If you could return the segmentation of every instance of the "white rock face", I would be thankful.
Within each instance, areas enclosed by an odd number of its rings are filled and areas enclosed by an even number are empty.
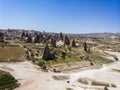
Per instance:
[[[56,45],[59,46],[63,46],[64,44],[64,42],[60,40],[61,41],[56,42]]]

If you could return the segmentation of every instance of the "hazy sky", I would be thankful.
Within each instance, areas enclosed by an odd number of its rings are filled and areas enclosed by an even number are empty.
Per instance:
[[[14,28],[23,29],[31,29],[50,32],[55,32],[74,33],[81,33],[100,32],[120,32],[120,0],[0,0],[0,28],[6,28],[4,29],[10,28],[10,29]]]

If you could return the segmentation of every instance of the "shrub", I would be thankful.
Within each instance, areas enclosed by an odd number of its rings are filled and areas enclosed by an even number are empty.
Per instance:
[[[71,88],[70,88],[66,88],[66,90],[75,90]]]
[[[38,64],[42,69],[46,70],[47,68],[44,61],[40,60],[39,59]]]
[[[118,58],[116,57],[113,58],[117,61],[118,61]]]
[[[16,87],[20,84],[18,84],[17,80],[15,80],[15,79],[10,73],[3,71],[0,70],[0,90],[14,90],[12,89]]]

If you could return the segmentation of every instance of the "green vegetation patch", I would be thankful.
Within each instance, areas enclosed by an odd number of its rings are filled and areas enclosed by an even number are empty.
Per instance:
[[[26,58],[26,54],[24,49],[20,47],[2,47],[4,48],[0,47],[0,62],[5,62],[14,61],[12,62],[17,61],[24,61]]]
[[[11,90],[16,87],[19,86],[18,82],[17,81],[10,73],[0,70],[0,90]]]
[[[63,63],[73,62],[78,61],[83,61],[81,58],[77,57],[65,57],[64,59],[60,57],[56,58],[58,59],[46,61],[46,65],[51,65]]]

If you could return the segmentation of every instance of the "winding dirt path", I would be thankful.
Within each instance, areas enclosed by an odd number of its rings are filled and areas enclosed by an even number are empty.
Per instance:
[[[0,69],[10,72],[17,80],[18,78],[18,82],[22,85],[14,90],[57,90],[65,90],[69,87],[74,89],[75,90],[97,90],[94,88],[103,88],[105,87],[101,87],[95,86],[95,87],[91,85],[84,85],[78,82],[78,79],[83,77],[92,79],[106,82],[110,82],[115,84],[118,86],[115,88],[111,88],[110,86],[109,90],[120,90],[120,72],[116,72],[112,70],[115,69],[119,69],[120,71],[120,61],[112,63],[113,64],[107,65],[102,65],[104,66],[100,69],[89,70],[81,71],[77,73],[68,74],[60,73],[56,73],[58,74],[51,72],[42,72],[39,67],[35,65],[30,62],[26,61],[27,62],[10,63],[0,63]],[[67,76],[71,77],[67,80],[55,80],[51,77],[54,75],[69,75]],[[120,59],[120,53],[115,52],[111,52],[107,51],[107,53],[109,53],[115,55]],[[70,81],[70,83],[67,83],[68,80]]]
[[[69,81],[72,83],[76,84],[77,82],[78,86],[77,84],[78,89],[80,84],[78,84],[78,79],[81,78],[87,78],[100,81],[105,82],[112,83],[118,86],[116,87],[118,88],[111,88],[110,86],[109,90],[120,90],[120,81],[119,76],[120,78],[120,72],[116,72],[112,70],[115,69],[120,70],[120,61],[118,61],[116,62],[115,62],[109,65],[102,65],[104,66],[100,69],[89,70],[83,71],[76,73],[72,74],[70,77]],[[120,53],[116,52],[112,52],[106,51],[108,53],[114,55],[116,55],[119,59],[120,60]],[[88,89],[92,87],[91,85],[88,85]],[[103,88],[102,86],[101,88]]]

